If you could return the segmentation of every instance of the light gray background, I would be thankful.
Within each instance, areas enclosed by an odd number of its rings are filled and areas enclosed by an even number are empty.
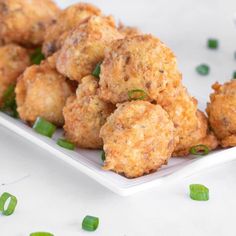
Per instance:
[[[236,236],[235,222],[236,214],[236,162],[232,162],[208,170],[173,184],[157,188],[125,198],[119,197],[69,166],[39,148],[8,131],[0,127],[0,183],[12,182],[26,176],[23,180],[4,186],[0,186],[0,193],[7,191],[17,196],[19,201],[15,214],[9,217],[0,217],[0,236],[28,236],[30,232],[42,230],[52,232],[56,236],[72,236],[83,235],[106,236],[174,236],[210,236]],[[228,81],[232,76],[233,70],[236,70],[236,62],[233,57],[236,46],[236,30],[233,24],[233,16],[236,11],[236,1],[224,0],[138,0],[134,1],[108,0],[90,1],[103,9],[104,13],[115,15],[117,20],[122,20],[124,23],[137,26],[146,33],[152,33],[162,39],[177,55],[179,67],[183,73],[184,81],[191,93],[206,102],[210,90],[210,85],[215,81]],[[189,199],[188,194],[188,186],[192,183],[202,183],[210,188],[210,202],[196,202]],[[81,221],[86,214],[99,216],[101,223],[99,229],[94,233],[86,233],[81,230]],[[208,63],[211,67],[211,72],[209,76],[203,78],[195,73],[195,66],[203,62]],[[206,39],[214,36],[220,40],[220,49],[216,51],[206,50]],[[58,1],[62,6],[66,6],[75,1]]]

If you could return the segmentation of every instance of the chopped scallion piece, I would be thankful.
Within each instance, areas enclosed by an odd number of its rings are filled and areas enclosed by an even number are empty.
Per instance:
[[[30,59],[31,59],[31,63],[34,64],[38,65],[42,62],[41,61],[45,59],[45,57],[42,52],[41,49],[42,48],[39,48],[35,49],[35,51],[31,54]]]
[[[53,234],[46,232],[34,232],[36,233],[31,233],[30,236],[55,236]]]
[[[99,222],[99,218],[92,216],[86,216],[83,220],[82,224],[82,228],[87,231],[94,231],[98,228]]]
[[[103,149],[101,156],[101,160],[104,162],[106,159],[105,153]]]
[[[133,89],[135,90],[128,91],[128,94],[129,100],[143,100],[147,98],[147,95],[145,91],[140,89]]]
[[[201,75],[208,75],[210,71],[210,67],[209,66],[205,64],[202,64],[196,67],[196,71]]]
[[[209,199],[209,189],[203,185],[199,184],[192,184],[189,186],[190,190],[190,198],[194,200],[201,201],[208,201]]]
[[[234,71],[233,74],[233,79],[236,79],[236,71]]]
[[[219,44],[217,39],[208,39],[207,46],[208,44],[208,48],[213,49],[217,49],[219,45]]]
[[[17,203],[17,198],[14,196],[6,192],[2,194],[0,198],[0,213],[1,211],[3,215],[8,216],[14,213]],[[8,201],[9,198],[10,200],[8,204],[8,206],[6,206],[6,204]]]
[[[60,138],[60,139],[57,140],[57,144],[62,147],[66,149],[73,150],[75,149],[75,144],[70,142],[71,141],[69,141],[65,139]]]
[[[190,153],[194,155],[199,155],[203,156],[208,154],[210,152],[209,148],[205,145],[199,144],[201,145],[197,145],[190,148]]]
[[[102,62],[101,62],[99,63],[98,63],[92,73],[93,76],[97,78],[99,78],[101,70],[101,66]]]
[[[33,126],[33,129],[38,133],[51,138],[56,130],[56,126],[55,125],[40,117],[38,117],[35,122]]]

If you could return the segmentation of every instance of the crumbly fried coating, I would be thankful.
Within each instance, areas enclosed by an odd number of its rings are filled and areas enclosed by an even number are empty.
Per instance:
[[[59,127],[64,124],[64,120],[62,112],[63,108],[65,105],[67,98],[73,94],[73,90],[70,84],[65,77],[60,75],[46,60],[39,65],[34,65],[27,68],[23,74],[18,80],[17,85],[15,90],[16,94],[17,110],[21,119],[32,124],[33,124],[38,117],[42,117],[48,121],[51,122]]]
[[[69,31],[73,29],[73,28],[77,26],[90,16],[97,15],[101,15],[101,11],[96,7],[90,4],[86,3],[78,3],[73,5],[72,5],[62,11],[58,14],[57,21],[48,28],[46,32],[44,41],[43,46],[43,53],[47,56],[51,55],[52,54],[60,49]]]
[[[173,87],[169,85],[167,89],[163,92],[161,97],[158,99],[158,103],[162,105],[162,106],[168,113],[175,126],[176,130],[176,134],[179,138],[179,141],[176,146],[173,156],[185,156],[189,154],[190,148],[196,145],[200,144],[207,145],[210,150],[215,149],[218,145],[216,137],[209,131],[208,122],[206,117],[203,112],[199,111],[197,107],[198,103],[197,100],[189,95],[185,87],[181,83],[177,87]]]
[[[2,101],[4,92],[5,92],[10,85],[15,85],[18,77],[30,64],[30,58],[27,50],[17,45],[13,44],[9,44],[4,46],[0,47],[0,106],[2,105]]]
[[[152,104],[146,101],[134,101],[121,104],[109,118],[101,130],[100,135],[104,142],[104,149],[106,158],[104,164],[104,170],[111,170],[124,175],[129,178],[133,178],[141,176],[157,170],[163,165],[167,163],[175,147],[174,128],[173,122],[170,120],[168,115],[161,106]]]
[[[82,79],[82,82],[79,86],[77,90],[77,96],[73,96],[69,98],[66,105],[63,110],[65,121],[64,129],[66,138],[81,148],[98,149],[102,148],[103,143],[99,135],[100,130],[106,121],[107,117],[113,112],[114,106],[108,103],[104,102],[100,100],[97,94],[98,84],[97,79],[92,76],[87,76]]]
[[[105,48],[109,45],[111,41],[123,37],[118,31],[115,27],[114,21],[109,17],[91,16],[86,22],[82,23],[74,30],[69,34],[65,41],[62,48],[59,53],[57,61],[57,67],[58,71],[71,79],[80,82],[83,77],[91,74],[97,63],[103,61]]]
[[[52,0],[0,0],[0,37],[3,43],[16,43],[25,46],[29,47],[41,45],[43,41],[45,32],[48,25],[52,23],[55,19],[56,15],[59,11],[58,7],[55,4]]]
[[[158,39],[150,35],[139,35],[132,37],[127,37],[113,42],[106,53],[105,58],[101,66],[100,81],[100,97],[106,101],[110,101],[115,104],[123,102],[128,100],[128,92],[135,89],[140,89],[146,92],[150,101],[155,100],[159,97],[162,91],[166,89],[167,85],[180,78],[180,74],[177,68],[176,59],[172,51],[168,48]]]
[[[236,146],[236,80],[231,81],[226,83],[222,85],[216,83],[211,87],[215,90],[210,96],[210,104],[209,102],[206,110],[208,114],[210,125],[215,134],[218,138],[220,140],[221,146],[225,147]]]
[[[135,27],[125,26],[124,24],[120,23],[118,29],[121,34],[123,34],[124,37],[130,37],[138,35],[141,35],[142,33],[139,29]]]

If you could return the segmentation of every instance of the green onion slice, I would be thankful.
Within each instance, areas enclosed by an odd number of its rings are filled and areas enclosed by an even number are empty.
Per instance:
[[[143,100],[147,98],[147,95],[145,91],[140,89],[133,89],[135,90],[128,91],[128,94],[129,100]]]
[[[42,62],[41,61],[45,59],[45,57],[42,52],[41,49],[42,48],[39,48],[35,49],[35,51],[31,54],[30,59],[32,64],[34,64],[38,65]]]
[[[106,158],[105,154],[104,149],[101,154],[101,159],[103,162],[107,159]]]
[[[35,233],[31,233],[30,236],[55,236],[53,234],[46,232],[33,232]]]
[[[194,155],[199,155],[203,156],[208,154],[210,152],[209,148],[205,145],[200,144],[195,146],[194,146],[190,148],[190,153]]]
[[[75,144],[65,139],[60,138],[60,139],[57,140],[57,144],[62,147],[66,149],[73,150],[75,149]]]
[[[56,126],[53,124],[49,122],[43,118],[42,117],[38,117],[35,122],[33,126],[33,129],[38,133],[51,138],[56,130]]]
[[[4,91],[3,98],[3,104],[1,108],[1,111],[4,112],[13,117],[16,118],[18,117],[17,106],[15,98],[15,86],[13,85],[9,85],[9,86],[5,92]]]
[[[199,184],[192,184],[189,186],[190,190],[190,198],[194,200],[201,201],[208,201],[209,199],[209,189],[203,185]]]
[[[90,215],[86,216],[83,220],[82,224],[82,228],[87,231],[94,231],[98,228],[99,222],[99,218],[92,216],[88,216]]]
[[[236,79],[236,71],[234,71],[233,74],[233,79]]]
[[[101,66],[102,62],[99,62],[96,66],[92,73],[93,76],[97,78],[99,78],[101,70]]]
[[[202,64],[196,67],[196,71],[201,75],[208,75],[210,71],[210,67],[209,66],[205,64]]]
[[[8,216],[14,213],[17,203],[17,198],[14,196],[6,192],[5,192],[1,195],[0,200],[0,211],[1,211],[3,215]],[[7,204],[5,203],[7,203],[10,198],[10,200],[8,206],[6,206]]]
[[[217,49],[219,45],[219,44],[217,39],[208,39],[207,46],[208,44],[208,48],[213,49]]]

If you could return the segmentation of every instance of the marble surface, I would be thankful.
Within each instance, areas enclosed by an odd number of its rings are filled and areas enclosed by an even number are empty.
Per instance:
[[[7,191],[18,197],[19,202],[16,213],[9,217],[0,216],[0,236],[28,236],[31,231],[51,231],[56,236],[72,236],[83,235],[106,236],[154,236],[158,235],[165,236],[200,236],[236,236],[236,229],[234,224],[236,216],[236,189],[235,185],[236,173],[236,162],[231,162],[205,171],[169,185],[160,187],[125,198],[116,195],[46,152],[1,127],[0,128],[0,192]],[[175,0],[145,0],[127,1],[109,0],[90,1],[103,9],[105,13],[115,15],[117,20],[121,20],[127,24],[137,26],[145,32],[154,34],[163,40],[166,44],[172,48],[177,56],[180,69],[183,73],[184,81],[190,92],[205,103],[211,90],[210,85],[215,81],[226,81],[230,79],[233,71],[236,70],[236,62],[233,56],[236,46],[236,29],[233,24],[233,16],[236,9],[236,2],[229,0]],[[210,202],[195,202],[188,198],[188,186],[192,183],[202,183],[210,188]],[[81,221],[86,214],[98,216],[100,220],[100,227],[95,233],[88,233],[81,230]],[[202,77],[195,72],[195,66],[203,62],[208,63],[211,67],[210,76]],[[216,51],[206,50],[206,39],[213,36],[220,40],[220,48]],[[62,7],[76,1],[58,1]]]

